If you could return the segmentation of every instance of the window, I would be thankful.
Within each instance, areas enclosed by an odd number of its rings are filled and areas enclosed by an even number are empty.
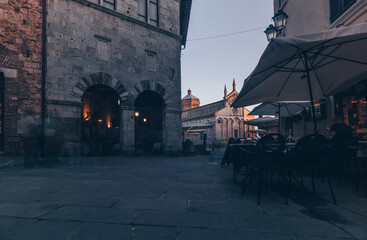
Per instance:
[[[143,21],[155,26],[158,26],[158,0],[138,0],[138,16],[139,20]]]
[[[323,102],[319,103],[314,104],[315,114],[316,119],[326,119],[327,116],[326,115],[327,110],[326,109],[326,104]],[[307,110],[306,108],[306,120],[308,121],[312,121],[313,116],[312,115],[312,109],[310,106]]]
[[[146,51],[146,70],[150,71],[154,71],[155,73],[156,69],[156,57],[158,55],[154,52],[147,50]]]
[[[330,20],[331,24],[333,22],[340,16],[351,6],[357,1],[355,0],[329,0],[330,6]]]
[[[110,45],[111,39],[102,36],[96,35],[95,34],[96,42],[96,55],[97,59],[104,61],[109,61],[110,57]]]
[[[110,9],[115,10],[116,8],[115,9],[116,4],[116,0],[89,0],[89,1],[103,6]]]

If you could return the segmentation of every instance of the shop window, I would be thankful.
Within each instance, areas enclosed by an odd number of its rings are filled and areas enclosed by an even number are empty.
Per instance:
[[[326,111],[326,104],[324,103],[316,103],[315,105],[314,103],[315,115],[316,119],[326,119],[327,116]],[[312,121],[312,109],[310,106],[306,111],[306,120],[311,121]]]

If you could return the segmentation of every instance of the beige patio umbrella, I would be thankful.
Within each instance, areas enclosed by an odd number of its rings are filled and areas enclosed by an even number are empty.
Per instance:
[[[314,131],[317,132],[317,128],[313,100],[320,100],[324,98],[335,94],[367,78],[367,23],[357,25],[308,34],[285,37],[280,37],[272,40],[268,45],[254,70],[251,74],[245,81],[242,89],[238,96],[231,106],[236,107],[241,107],[263,102],[286,101],[311,101],[312,110],[314,122]]]
[[[310,102],[308,101],[299,101],[295,102],[266,102],[254,108],[248,115],[271,115],[278,116],[278,131],[280,134],[280,125],[281,117],[291,117],[305,109],[305,108],[310,106]]]

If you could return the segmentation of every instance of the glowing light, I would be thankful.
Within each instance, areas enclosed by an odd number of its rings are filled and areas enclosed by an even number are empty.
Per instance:
[[[143,122],[147,122],[147,119],[145,118],[144,117]]]
[[[110,128],[112,124],[111,119],[111,115],[107,115],[105,121],[106,119],[107,127]]]
[[[100,123],[104,121],[102,119],[98,119],[99,124]]]
[[[139,112],[135,112],[135,117],[138,117],[140,115]]]
[[[118,105],[122,104],[121,103],[120,99],[118,99]]]

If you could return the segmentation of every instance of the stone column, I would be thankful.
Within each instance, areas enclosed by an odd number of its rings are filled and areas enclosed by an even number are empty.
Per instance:
[[[163,138],[164,152],[167,154],[180,154],[182,151],[182,130],[181,115],[181,111],[176,109],[174,109],[168,108],[164,110],[163,125]]]
[[[120,142],[123,154],[134,154],[135,152],[135,123],[134,108],[130,106],[122,106],[121,111],[120,133]]]

